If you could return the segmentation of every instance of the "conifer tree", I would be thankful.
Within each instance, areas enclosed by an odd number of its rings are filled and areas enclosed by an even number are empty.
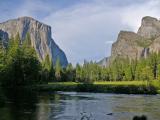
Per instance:
[[[60,81],[61,79],[61,70],[62,70],[59,58],[56,60],[55,71],[55,76],[57,81]]]

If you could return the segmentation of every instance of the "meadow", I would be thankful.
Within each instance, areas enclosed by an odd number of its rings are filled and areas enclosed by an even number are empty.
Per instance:
[[[107,81],[97,82],[89,83],[71,82],[50,82],[47,84],[38,85],[37,88],[41,91],[68,91],[85,92],[92,92],[109,93],[114,93],[131,94],[155,94],[159,93],[160,89],[160,82],[155,80],[153,81],[149,81],[151,82],[145,81]]]

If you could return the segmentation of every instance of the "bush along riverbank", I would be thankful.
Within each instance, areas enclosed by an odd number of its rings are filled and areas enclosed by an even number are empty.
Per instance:
[[[67,82],[57,82],[46,84],[36,86],[39,91],[66,91],[83,92],[89,92],[110,93],[127,94],[157,94],[158,92],[158,87],[154,86],[155,85],[150,83],[144,82],[134,81],[128,81],[122,82],[123,81],[119,82],[103,82],[89,83],[85,83]]]

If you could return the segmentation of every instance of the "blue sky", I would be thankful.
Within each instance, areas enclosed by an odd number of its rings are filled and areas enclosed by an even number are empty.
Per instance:
[[[30,16],[34,18],[51,26],[52,28],[52,36],[57,44],[64,50],[67,56],[68,60],[74,64],[77,62],[83,63],[84,59],[89,60],[97,61],[101,59],[106,56],[109,56],[111,52],[111,47],[112,43],[116,41],[119,31],[122,30],[134,31],[136,32],[141,22],[141,18],[144,16],[151,16],[159,18],[160,16],[160,0],[0,0],[0,22],[6,21],[6,20],[23,16]]]

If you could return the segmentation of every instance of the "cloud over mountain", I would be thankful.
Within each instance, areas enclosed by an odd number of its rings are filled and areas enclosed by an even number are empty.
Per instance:
[[[73,0],[69,0],[66,4],[63,0],[59,2],[49,0],[43,1],[45,0],[30,1],[32,0],[24,0],[24,2],[19,2],[19,8],[14,2],[12,11],[7,11],[7,5],[2,3],[3,7],[0,11],[1,15],[5,10],[6,15],[2,15],[1,21],[5,19],[9,19],[9,17],[14,17],[28,15],[40,20],[52,26],[53,35],[55,38],[55,40],[66,53],[70,62],[74,63],[79,62],[83,62],[84,59],[91,60],[97,60],[102,58],[107,55],[110,55],[111,44],[105,44],[116,40],[117,34],[121,29],[138,31],[136,30],[140,24],[142,16],[147,16],[160,17],[158,13],[160,12],[160,2],[157,0],[138,0],[132,1],[128,0],[120,1],[115,0],[111,1],[101,0],[92,0],[94,1],[86,0],[81,0],[77,2],[73,2]],[[8,1],[8,7],[12,3]],[[18,0],[12,0],[15,1],[20,1]]]

